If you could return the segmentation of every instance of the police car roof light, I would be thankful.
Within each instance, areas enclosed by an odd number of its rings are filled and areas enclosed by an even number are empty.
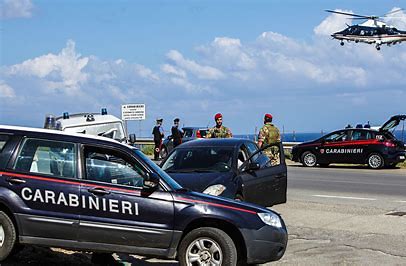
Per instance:
[[[56,127],[56,120],[55,116],[54,116],[51,114],[47,114],[45,118],[44,128],[47,129],[55,129]]]
[[[362,124],[358,124],[357,123],[356,128],[363,128]]]
[[[102,116],[103,115],[107,115],[107,108],[102,108],[101,111]]]
[[[69,113],[68,112],[64,112],[63,115],[63,119],[69,119]]]

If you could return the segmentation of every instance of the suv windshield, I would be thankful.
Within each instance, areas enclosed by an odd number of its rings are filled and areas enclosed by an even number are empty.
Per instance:
[[[95,124],[82,126],[66,127],[64,130],[65,132],[78,133],[90,134],[91,135],[108,137],[117,140],[121,141],[125,139],[126,139],[125,133],[122,124],[119,122],[115,122],[113,123]]]
[[[183,188],[165,172],[157,165],[153,162],[143,153],[139,150],[137,149],[133,149],[135,154],[141,158],[144,162],[148,164],[148,166],[158,173],[163,180],[174,190],[177,190]]]
[[[197,148],[182,149],[178,149],[173,152],[165,162],[162,167],[163,170],[169,173],[180,172],[227,172],[231,171],[232,162],[233,154],[233,149],[228,147],[195,147]]]

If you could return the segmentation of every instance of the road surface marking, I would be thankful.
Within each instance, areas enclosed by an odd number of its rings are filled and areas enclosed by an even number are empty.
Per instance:
[[[315,197],[330,198],[335,198],[346,199],[363,200],[375,201],[377,199],[371,198],[367,198],[353,197],[341,196],[325,195],[311,195]]]
[[[398,200],[400,201],[396,201],[394,202],[401,203],[406,203],[406,201]]]

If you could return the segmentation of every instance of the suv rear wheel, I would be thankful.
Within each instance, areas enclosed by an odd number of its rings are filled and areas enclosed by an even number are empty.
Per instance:
[[[0,211],[0,261],[2,261],[6,259],[11,252],[16,242],[16,232],[15,227],[12,221],[8,216],[7,214],[2,211]]]
[[[317,162],[317,160],[316,155],[309,151],[307,151],[302,154],[301,159],[302,164],[307,167],[312,167],[316,166]]]
[[[376,153],[373,153],[368,156],[368,158],[367,163],[370,168],[374,169],[378,169],[382,168],[384,164],[384,160],[382,156],[380,154]]]
[[[229,266],[237,264],[237,251],[233,240],[223,231],[219,229],[210,227],[204,227],[195,229],[190,232],[184,237],[179,246],[179,261],[181,266],[200,265],[224,265]]]

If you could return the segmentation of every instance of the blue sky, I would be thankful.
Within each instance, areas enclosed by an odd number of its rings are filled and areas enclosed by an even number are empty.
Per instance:
[[[142,122],[143,135],[148,135],[156,117],[164,117],[164,127],[168,130],[174,117],[179,117],[184,124],[205,126],[213,124],[213,115],[218,112],[224,113],[224,123],[235,133],[250,133],[261,124],[264,113],[273,113],[276,124],[288,131],[315,132],[337,129],[347,124],[370,121],[378,125],[394,113],[406,113],[406,43],[392,47],[385,47],[379,52],[372,46],[364,44],[349,44],[342,47],[328,36],[332,31],[342,29],[350,20],[324,12],[325,9],[337,9],[364,14],[383,14],[397,7],[405,7],[405,1],[183,1],[58,1],[0,0],[0,124],[41,126],[46,113],[97,111],[106,106],[112,114],[119,115],[121,103],[147,103],[147,120]],[[406,13],[401,11],[390,23],[406,30]],[[130,122],[130,130],[138,132],[139,122]]]

